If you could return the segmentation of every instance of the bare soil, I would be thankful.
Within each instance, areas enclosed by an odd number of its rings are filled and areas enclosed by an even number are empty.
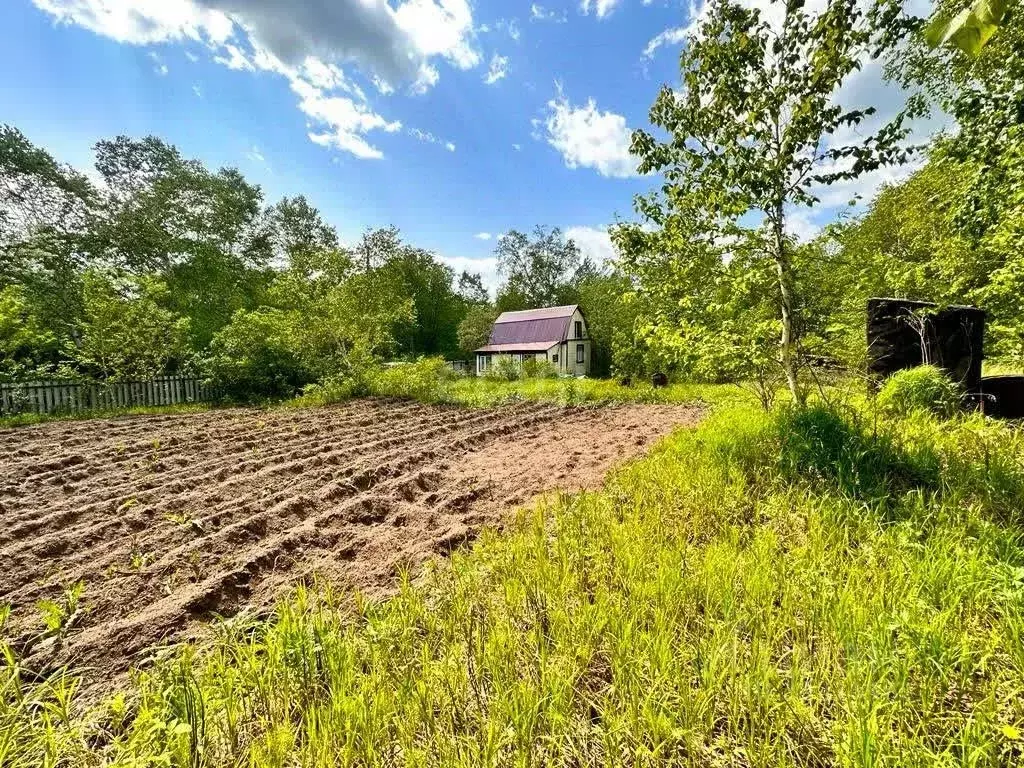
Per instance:
[[[483,525],[499,525],[507,512],[548,491],[597,487],[611,466],[636,455],[675,426],[694,424],[702,413],[696,406],[633,406],[577,410],[538,402],[480,411],[386,400],[361,400],[334,407],[272,410],[242,409],[178,415],[63,422],[0,431],[0,604],[11,603],[12,613],[5,631],[38,674],[69,664],[95,685],[148,658],[154,646],[200,633],[212,617],[266,609],[284,588],[315,575],[377,595],[393,587],[398,567],[412,566],[471,540]],[[80,609],[64,618],[66,629],[46,638],[39,600],[62,601],[69,584],[84,582]]]

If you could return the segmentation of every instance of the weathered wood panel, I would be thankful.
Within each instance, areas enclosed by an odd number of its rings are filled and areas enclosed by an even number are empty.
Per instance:
[[[137,380],[99,383],[59,381],[0,382],[0,414],[74,412],[148,406],[164,406],[210,401],[212,397],[209,389],[200,379],[193,377],[167,376],[149,380]]]

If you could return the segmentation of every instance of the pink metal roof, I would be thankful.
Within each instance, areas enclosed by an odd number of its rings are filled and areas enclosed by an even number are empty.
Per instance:
[[[566,319],[572,316],[578,305],[565,305],[559,306],[526,310],[504,312],[497,318],[496,323],[508,323],[525,321],[530,320],[541,320],[557,318],[562,318]]]
[[[510,350],[547,349],[565,339],[568,333],[570,320],[577,307],[576,305],[563,306],[502,313],[497,319],[491,330],[488,347],[500,346]],[[486,349],[477,351],[496,351]],[[523,345],[539,345],[533,347]]]
[[[530,342],[499,344],[489,344],[476,350],[476,352],[497,353],[526,352],[536,352],[545,351],[559,342],[551,342],[543,341],[541,342]]]

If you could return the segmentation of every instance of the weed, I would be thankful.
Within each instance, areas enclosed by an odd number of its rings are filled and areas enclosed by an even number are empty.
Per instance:
[[[59,600],[53,600],[45,599],[38,601],[36,605],[44,624],[44,637],[64,637],[71,627],[79,614],[81,597],[84,591],[84,582],[81,580],[65,588]]]

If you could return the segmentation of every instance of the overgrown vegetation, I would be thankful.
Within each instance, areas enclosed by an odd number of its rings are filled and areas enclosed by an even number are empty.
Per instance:
[[[62,678],[32,685],[8,648],[1,713],[4,765],[201,765],[505,765],[509,764],[1010,765],[1023,758],[1024,557],[1021,553],[1024,453],[1021,432],[971,416],[941,422],[924,412],[894,420],[860,409],[784,408],[772,414],[736,404],[719,408],[699,429],[669,437],[653,454],[618,472],[602,492],[554,498],[525,511],[504,535],[486,532],[472,549],[435,563],[422,581],[404,580],[395,598],[377,603],[322,587],[301,588],[265,623],[238,618],[221,625],[215,642],[161,661],[132,686],[83,717],[73,713],[74,681]]]

